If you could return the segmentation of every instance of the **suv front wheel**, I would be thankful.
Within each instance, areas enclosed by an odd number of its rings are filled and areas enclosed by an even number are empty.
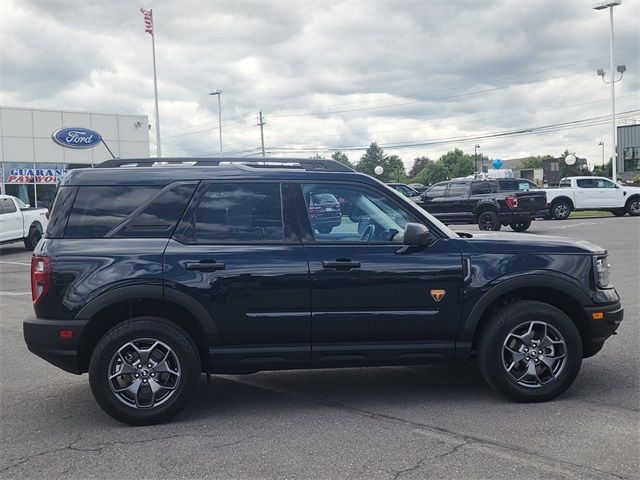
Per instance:
[[[186,332],[176,325],[158,317],[136,317],[116,326],[101,339],[92,354],[89,369],[90,386],[96,400],[103,410],[116,420],[132,425],[147,425],[161,423],[173,417],[185,408],[195,392],[201,371],[198,351]]]
[[[487,383],[500,392],[518,401],[525,402],[538,402],[550,400],[560,395],[570,387],[579,372],[583,356],[583,349],[580,335],[575,325],[564,312],[548,304],[535,301],[519,301],[510,304],[498,311],[490,318],[479,338],[477,347],[480,370]]]

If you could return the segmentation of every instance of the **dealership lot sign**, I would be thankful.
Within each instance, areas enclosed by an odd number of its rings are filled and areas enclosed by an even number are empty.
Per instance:
[[[92,148],[102,141],[101,135],[97,132],[93,130],[84,128],[64,128],[55,131],[52,135],[53,141],[62,146],[68,148]]]
[[[10,169],[8,177],[7,175],[6,183],[28,183],[51,184],[55,184],[63,177],[67,170],[63,169]]]

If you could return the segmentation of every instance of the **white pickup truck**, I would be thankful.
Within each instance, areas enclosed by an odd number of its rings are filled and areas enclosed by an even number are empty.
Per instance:
[[[640,216],[640,188],[623,186],[604,177],[584,176],[575,177],[567,177],[560,180],[558,188],[545,189],[547,196],[547,204],[549,208],[549,214],[551,218],[563,220],[569,217],[571,211],[590,210],[610,211],[617,216],[622,216],[627,213],[631,216]]]
[[[19,199],[15,197],[7,195],[0,195],[0,244],[16,242],[23,240],[25,247],[29,250],[33,250],[42,236],[48,224],[48,210],[45,208],[31,208]]]

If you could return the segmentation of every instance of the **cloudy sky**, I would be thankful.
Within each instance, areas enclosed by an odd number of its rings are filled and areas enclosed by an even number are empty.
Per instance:
[[[456,146],[471,152],[476,142],[489,158],[510,158],[548,153],[557,155],[566,148],[596,163],[601,160],[600,140],[610,145],[610,126],[603,117],[610,113],[610,90],[595,73],[599,66],[609,70],[609,13],[591,9],[595,0],[502,0],[437,0],[413,2],[381,1],[310,2],[296,1],[145,1],[0,1],[0,105],[148,115],[152,125],[154,113],[150,34],[145,33],[140,7],[154,9],[163,155],[218,155],[218,115],[216,98],[206,95],[210,90],[221,89],[224,154],[256,156],[261,140],[256,115],[262,109],[266,120],[265,145],[272,156],[330,156],[332,149],[344,149],[353,161],[362,154],[362,147],[375,140],[410,165],[415,157],[425,155],[435,158]],[[640,0],[625,0],[615,10],[616,64],[626,64],[628,70],[617,87],[617,111],[623,112],[640,109]],[[548,128],[544,133],[476,139],[486,135],[586,120],[597,120]],[[640,112],[625,115],[623,121],[640,120]],[[151,154],[155,154],[155,134],[151,128]]]

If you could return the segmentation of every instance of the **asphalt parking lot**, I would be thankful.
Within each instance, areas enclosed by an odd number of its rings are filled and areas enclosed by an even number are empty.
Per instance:
[[[80,377],[65,373],[28,352],[22,337],[22,319],[31,313],[29,278],[29,254],[17,243],[0,249],[0,478],[289,478],[293,479],[544,478],[640,478],[640,365],[638,320],[640,316],[640,221],[634,217],[535,222],[529,232],[588,240],[609,249],[613,282],[622,298],[626,313],[618,335],[609,340],[600,354],[585,361],[574,386],[558,400],[543,404],[515,404],[496,394],[483,383],[476,364],[256,373],[244,376],[214,376],[210,385],[203,376],[198,394],[186,412],[167,425],[134,428],[117,423],[101,411],[91,395],[86,375]],[[454,228],[474,232],[476,226]]]

